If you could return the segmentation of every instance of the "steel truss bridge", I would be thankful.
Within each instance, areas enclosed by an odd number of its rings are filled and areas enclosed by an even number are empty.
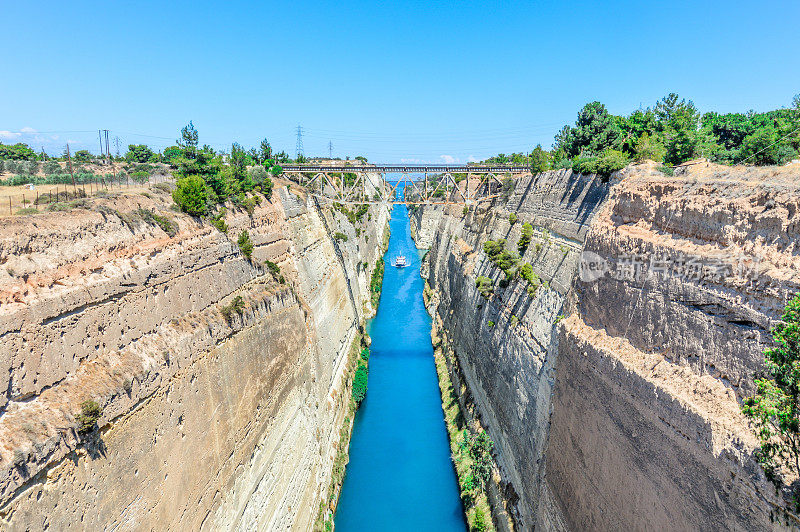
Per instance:
[[[423,165],[371,165],[353,166],[347,165],[335,166],[302,164],[282,166],[283,172],[292,180],[302,185],[312,194],[320,198],[346,204],[400,203],[405,204],[461,204],[466,205],[490,200],[498,195],[506,179],[530,173],[530,168],[523,166]],[[398,180],[387,180],[387,174],[401,174]],[[398,197],[398,188],[402,195]]]

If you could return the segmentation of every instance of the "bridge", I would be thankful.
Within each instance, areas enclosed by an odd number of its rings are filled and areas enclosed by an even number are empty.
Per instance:
[[[284,173],[292,180],[303,186],[312,194],[322,199],[349,204],[400,203],[407,204],[471,204],[483,201],[488,201],[497,196],[502,188],[511,182],[509,178],[530,173],[530,169],[524,166],[478,165],[353,165],[346,164],[330,165],[295,164],[282,167]],[[399,179],[391,180],[386,177],[390,174],[400,174]]]

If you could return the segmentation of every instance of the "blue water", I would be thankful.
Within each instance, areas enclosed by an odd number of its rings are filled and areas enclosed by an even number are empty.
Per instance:
[[[336,532],[359,531],[465,531],[466,527],[455,474],[451,461],[430,337],[430,319],[424,307],[422,295],[424,284],[419,272],[419,255],[410,236],[409,221],[405,205],[395,205],[391,219],[391,237],[385,259],[386,264],[382,293],[377,314],[367,327],[372,339],[367,395],[356,415],[349,453],[350,458],[335,519]],[[404,254],[410,265],[403,269],[392,267],[393,257]]]

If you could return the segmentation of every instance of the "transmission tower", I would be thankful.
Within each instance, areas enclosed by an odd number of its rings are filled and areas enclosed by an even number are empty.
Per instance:
[[[114,137],[114,141],[116,148],[116,157],[119,158],[120,156],[120,138],[117,136]]]
[[[304,152],[302,136],[302,129],[300,125],[298,125],[297,128],[296,154],[296,159],[300,157],[300,155],[304,155]]]
[[[329,152],[329,159],[332,159],[332,152],[333,148],[332,141],[329,140],[329,146],[328,144]]]

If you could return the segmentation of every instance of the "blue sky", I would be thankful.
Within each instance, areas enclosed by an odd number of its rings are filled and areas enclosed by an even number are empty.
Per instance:
[[[296,125],[303,124],[306,155],[326,155],[329,140],[336,156],[365,154],[372,162],[464,161],[503,152],[528,151],[538,142],[550,147],[554,135],[587,101],[600,100],[614,113],[628,113],[673,91],[693,100],[701,110],[733,111],[766,110],[788,106],[800,89],[800,42],[797,38],[798,0],[659,2],[625,1],[438,2],[204,2],[19,2],[0,0],[4,21],[0,89],[0,142],[26,141],[57,153],[66,143],[98,152],[97,129],[108,128],[123,144],[146,142],[158,150],[173,143],[181,126],[193,119],[203,142],[225,150],[233,140],[250,147],[267,136],[275,147],[294,154]]]

